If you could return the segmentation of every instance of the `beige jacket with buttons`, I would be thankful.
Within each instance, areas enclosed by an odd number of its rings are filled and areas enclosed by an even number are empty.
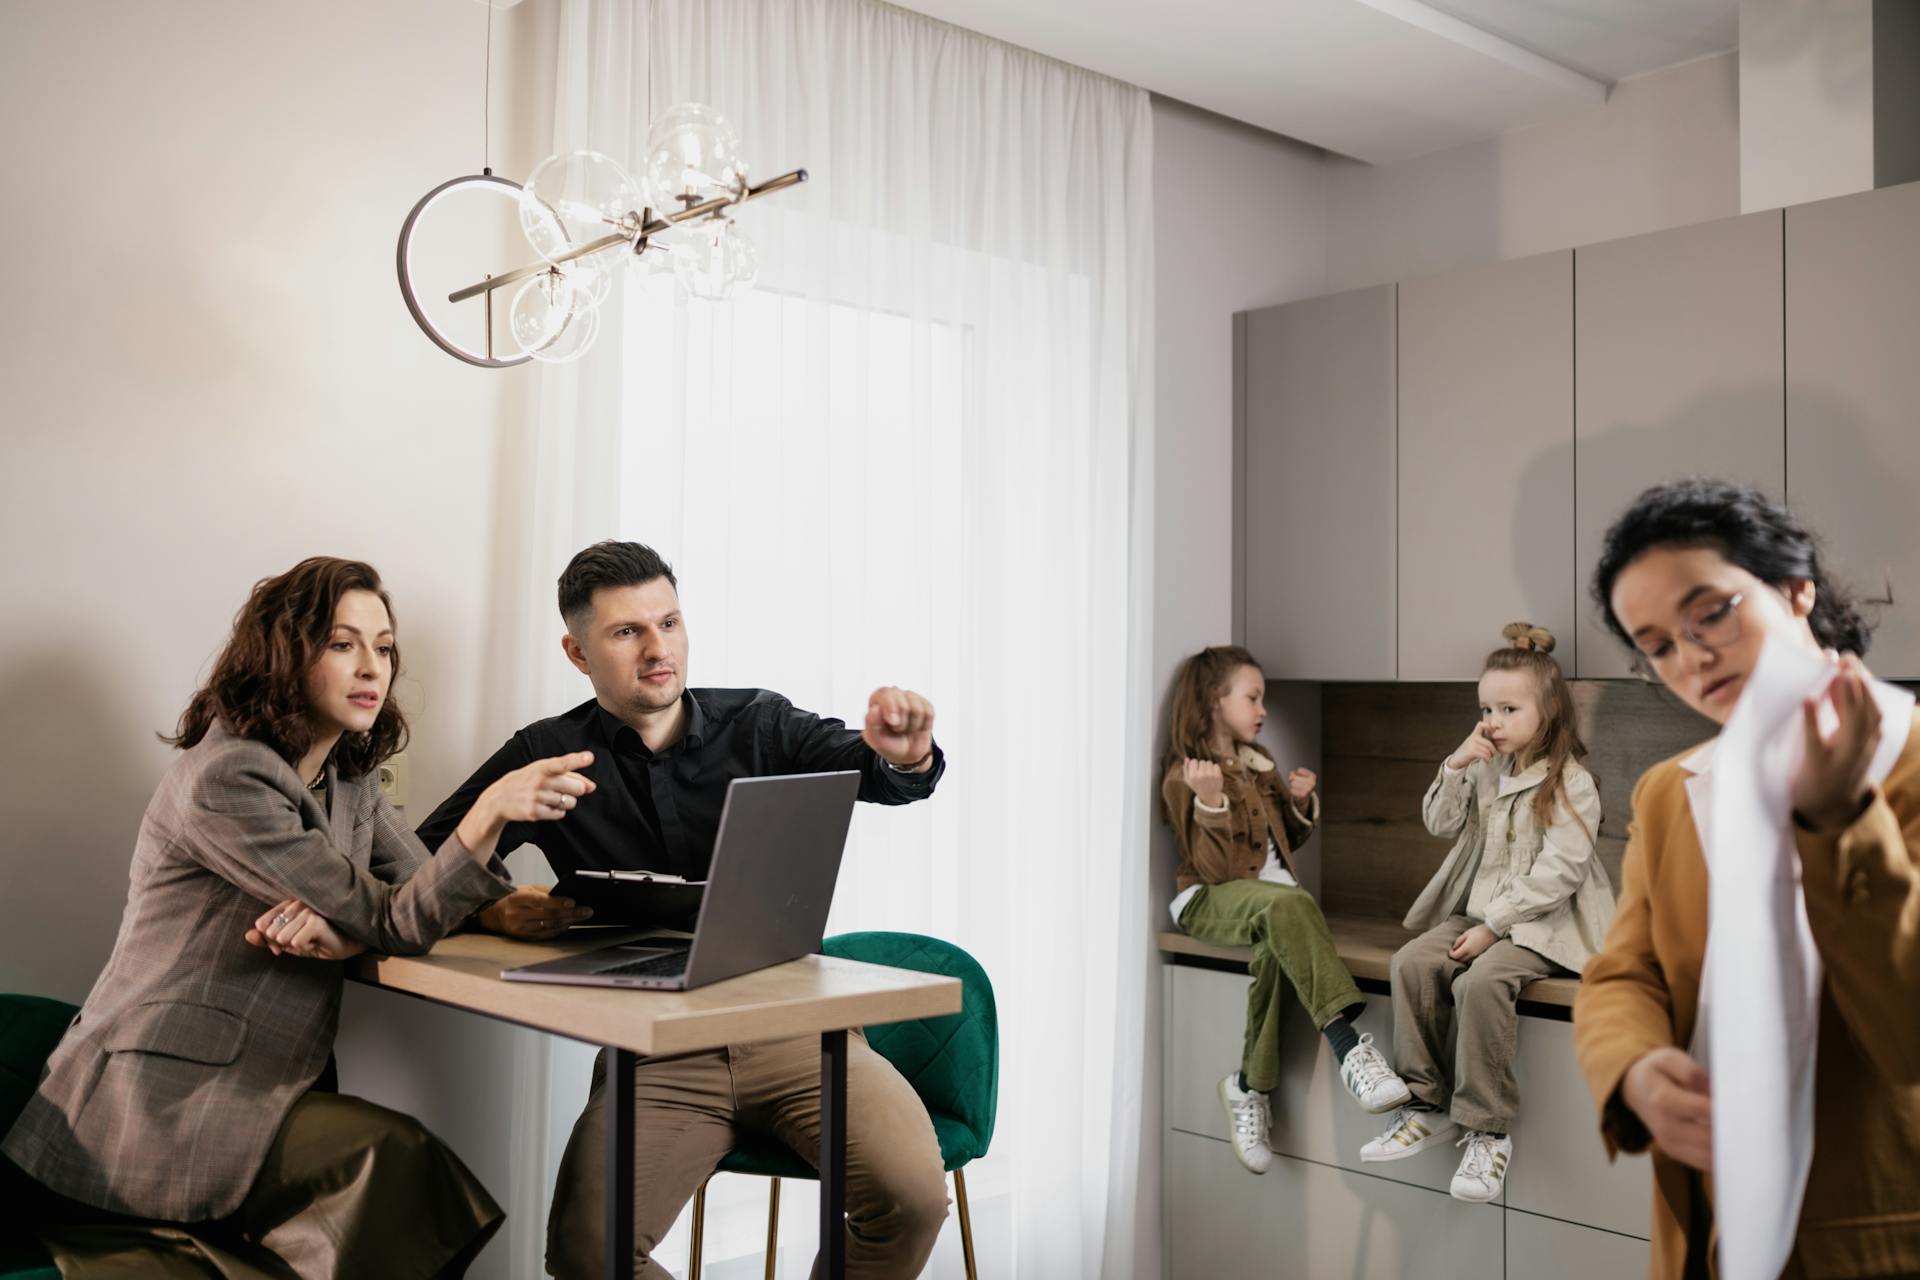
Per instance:
[[[1578,973],[1602,947],[1614,910],[1614,897],[1606,870],[1594,851],[1602,813],[1599,794],[1589,771],[1571,759],[1564,766],[1565,791],[1552,808],[1552,821],[1543,828],[1535,812],[1536,794],[1546,775],[1546,760],[1507,778],[1511,756],[1499,756],[1451,773],[1443,767],[1425,796],[1422,818],[1433,835],[1458,838],[1442,866],[1416,900],[1403,923],[1409,930],[1424,931],[1465,910],[1477,882],[1497,885],[1479,916],[1492,932]]]

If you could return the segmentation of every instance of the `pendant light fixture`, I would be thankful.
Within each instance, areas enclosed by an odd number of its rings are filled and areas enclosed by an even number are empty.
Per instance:
[[[709,106],[686,102],[664,113],[649,129],[641,178],[604,153],[582,149],[550,156],[533,170],[524,186],[495,175],[487,161],[480,173],[456,177],[432,189],[411,209],[400,230],[396,258],[400,290],[411,315],[427,337],[448,354],[478,367],[507,368],[534,359],[556,363],[576,360],[592,347],[599,331],[599,309],[615,289],[622,264],[667,259],[681,288],[693,296],[718,302],[737,298],[752,288],[757,272],[757,250],[728,212],[747,202],[807,181],[803,168],[755,185],[750,183],[738,136],[724,116]],[[538,261],[493,274],[448,292],[445,301],[456,308],[471,302],[481,313],[457,327],[442,309],[430,315],[420,288],[417,237],[427,213],[451,197],[477,194],[517,202],[519,228]],[[490,62],[492,4],[489,0],[484,110],[489,112],[483,160],[490,161]],[[518,284],[500,324],[493,294]],[[462,332],[476,329],[481,340],[462,340]]]

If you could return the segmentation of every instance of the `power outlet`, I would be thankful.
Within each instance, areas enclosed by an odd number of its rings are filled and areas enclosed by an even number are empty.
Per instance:
[[[379,766],[379,781],[382,794],[394,808],[405,808],[408,797],[408,777],[407,758],[404,752],[395,755]]]

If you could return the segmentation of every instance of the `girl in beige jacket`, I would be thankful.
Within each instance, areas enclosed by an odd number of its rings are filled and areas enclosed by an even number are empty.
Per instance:
[[[1594,848],[1602,811],[1594,779],[1578,761],[1587,753],[1574,725],[1570,694],[1547,631],[1516,623],[1505,630],[1511,646],[1489,654],[1479,685],[1480,719],[1464,743],[1445,761],[1425,797],[1422,814],[1430,833],[1457,841],[1403,922],[1423,933],[1398,951],[1392,961],[1395,1066],[1413,1096],[1383,1135],[1362,1147],[1363,1162],[1405,1159],[1463,1129],[1464,1155],[1449,1188],[1456,1199],[1482,1203],[1498,1197],[1512,1157],[1510,1130],[1520,1102],[1512,1064],[1520,990],[1537,978],[1580,971],[1603,943],[1614,905],[1610,882]],[[1457,1023],[1456,1047],[1448,1054],[1449,1023]]]

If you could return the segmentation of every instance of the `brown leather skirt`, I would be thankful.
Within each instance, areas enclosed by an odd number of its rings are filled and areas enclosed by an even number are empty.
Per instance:
[[[244,1203],[230,1218],[184,1225],[123,1217],[64,1200],[51,1205],[36,1225],[64,1280],[132,1280],[136,1277],[220,1277],[226,1280],[316,1280],[325,1277],[433,1278],[461,1275],[504,1220],[504,1213],[458,1157],[413,1118],[353,1097],[311,1091],[291,1108]]]

